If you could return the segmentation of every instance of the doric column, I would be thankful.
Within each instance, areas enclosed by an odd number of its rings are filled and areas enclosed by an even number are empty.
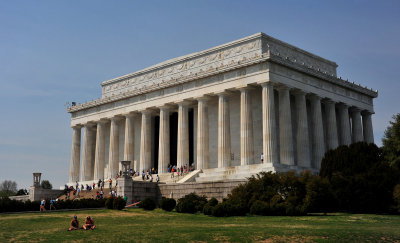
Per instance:
[[[94,180],[98,181],[99,179],[103,180],[105,178],[104,174],[105,162],[105,122],[103,121],[98,121],[97,124],[96,140],[95,155],[94,176]]]
[[[151,111],[147,110],[143,110],[145,111],[142,111],[141,132],[140,156],[140,174],[144,169],[144,171],[152,169],[151,168]]]
[[[360,109],[352,107],[354,108],[351,109],[352,125],[352,142],[354,143],[358,142],[363,141],[362,127],[361,122],[361,116]]]
[[[218,103],[218,168],[222,168],[230,165],[231,157],[230,131],[230,122],[229,103],[229,99],[226,93],[218,93],[219,98]]]
[[[74,126],[73,129],[72,141],[72,145],[70,163],[70,169],[69,182],[72,183],[79,181],[80,163],[80,156],[81,136],[81,126]]]
[[[294,165],[294,151],[293,146],[292,123],[291,116],[290,99],[289,88],[282,86],[278,88],[279,94],[279,122],[280,144],[280,160],[281,164]]]
[[[241,165],[246,165],[254,163],[254,155],[253,126],[252,111],[251,102],[251,98],[249,95],[249,88],[241,88],[240,91],[240,98],[241,102],[240,109],[240,128],[241,156]]]
[[[326,141],[328,150],[337,148],[339,144],[338,137],[338,132],[336,118],[335,102],[331,100],[326,100],[324,101],[325,107],[327,131],[326,135],[327,135]]]
[[[347,105],[342,103],[338,105],[339,123],[339,144],[342,145],[350,145],[351,143],[351,136],[350,123],[348,107]]]
[[[303,167],[307,167],[307,168],[311,167],[310,149],[309,134],[308,123],[307,112],[306,99],[305,97],[306,93],[302,91],[298,90],[299,91],[294,92],[295,96],[296,115],[297,125],[296,133],[297,149],[297,165]]]
[[[208,109],[207,98],[199,98],[198,101],[198,108],[197,131],[197,169],[205,169],[209,168],[209,141],[208,118]]]
[[[116,178],[119,168],[119,131],[118,122],[120,118],[116,117],[112,117],[114,118],[111,118],[110,131],[109,153],[109,167],[108,165],[109,171],[108,175],[109,174],[110,178]]]
[[[180,102],[179,104],[178,102],[178,122],[177,153],[177,166],[180,167],[186,165],[184,164],[189,164],[189,136],[188,115],[188,103],[184,102]]]
[[[84,127],[83,147],[82,160],[82,164],[81,179],[82,181],[86,181],[93,180],[94,174],[94,159],[93,154],[94,156],[93,146],[95,141],[95,137],[92,125],[87,123]]]
[[[168,107],[160,107],[160,114],[159,143],[158,164],[158,172],[161,173],[167,173],[168,164],[170,163],[170,116]]]
[[[311,115],[312,131],[313,129],[312,136],[313,162],[314,168],[318,169],[320,168],[320,164],[325,152],[324,134],[323,125],[321,106],[321,97],[320,97],[316,95],[312,95],[310,96],[311,106]]]
[[[262,113],[263,135],[263,145],[264,163],[278,163],[278,155],[277,142],[276,127],[275,110],[274,93],[274,89],[271,83],[268,82],[261,84],[262,88]]]
[[[372,121],[371,117],[372,113],[368,111],[363,111],[362,114],[363,129],[364,135],[364,141],[367,143],[374,143],[374,139],[373,130]]]
[[[134,118],[134,114],[126,114],[125,117],[125,127],[124,146],[124,160],[126,161],[130,161],[130,168],[134,168]]]

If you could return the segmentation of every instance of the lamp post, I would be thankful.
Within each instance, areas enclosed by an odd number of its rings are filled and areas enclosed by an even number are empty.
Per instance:
[[[122,166],[123,170],[123,174],[124,178],[128,178],[130,177],[129,173],[130,169],[130,165],[131,161],[121,161]]]

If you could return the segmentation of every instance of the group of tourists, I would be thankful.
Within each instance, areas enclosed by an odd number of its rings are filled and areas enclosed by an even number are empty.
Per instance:
[[[50,199],[50,204],[49,208],[50,212],[52,210],[56,210],[55,204],[58,200],[58,198],[54,199]],[[40,212],[42,212],[46,211],[46,200],[43,198],[40,202]]]
[[[69,231],[82,229],[89,230],[94,230],[96,227],[94,223],[93,217],[87,216],[85,220],[85,224],[81,227],[79,227],[79,222],[77,216],[75,215],[71,221],[70,226],[68,230]]]
[[[178,177],[188,173],[188,171],[190,172],[194,170],[194,168],[193,166],[189,166],[186,164],[182,166],[178,167],[175,165],[173,165],[169,164],[167,168],[167,172],[170,173],[171,173],[171,178],[174,178],[175,176],[175,174],[176,172]]]
[[[145,172],[143,169],[142,172],[142,179],[143,181],[148,180],[149,182],[153,182],[153,173],[152,173],[148,170]],[[160,179],[158,174],[156,174],[156,182],[159,183]]]

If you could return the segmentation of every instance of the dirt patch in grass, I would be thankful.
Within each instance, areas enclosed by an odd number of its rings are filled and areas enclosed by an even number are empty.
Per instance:
[[[298,235],[295,235],[291,236],[273,236],[270,238],[262,240],[256,241],[257,242],[262,243],[266,243],[285,242],[295,243],[306,242],[316,242],[316,240],[321,240],[326,239],[324,240],[328,239],[324,237],[308,236]]]

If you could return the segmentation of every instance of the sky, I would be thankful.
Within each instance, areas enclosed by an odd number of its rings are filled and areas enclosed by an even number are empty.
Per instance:
[[[32,184],[32,172],[42,172],[42,179],[47,179],[57,188],[68,181],[72,131],[69,125],[70,116],[66,111],[65,103],[75,101],[80,103],[101,97],[101,82],[116,77],[139,70],[166,60],[206,49],[256,33],[262,32],[335,62],[339,65],[337,75],[378,90],[380,95],[374,101],[376,113],[373,117],[375,141],[379,147],[385,130],[393,114],[400,113],[400,84],[399,80],[400,60],[400,1],[363,1],[359,0],[331,1],[306,0],[302,1],[240,1],[232,0],[164,1],[76,1],[0,1],[0,180],[15,180],[20,188],[29,188]]]

